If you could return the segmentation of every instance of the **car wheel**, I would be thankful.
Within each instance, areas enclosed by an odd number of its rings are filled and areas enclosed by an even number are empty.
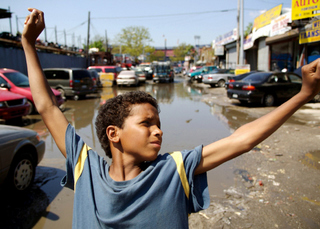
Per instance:
[[[213,87],[211,88],[215,87],[215,84],[210,84],[210,87]]]
[[[320,102],[320,94],[317,94],[313,99],[314,102]]]
[[[218,84],[219,87],[224,87],[225,85],[225,81],[223,80],[219,80],[217,84]]]
[[[74,95],[73,98],[75,101],[79,100],[79,96],[78,95]]]
[[[61,97],[65,100],[66,99],[65,92],[62,88],[58,88],[57,90],[61,93]]]
[[[35,176],[35,171],[36,163],[35,163],[33,158],[30,154],[26,153],[21,153],[15,157],[11,165],[10,170],[7,176],[9,189],[16,192],[22,193],[28,190],[31,186]]]
[[[34,113],[35,111],[34,106],[32,102],[28,100],[27,103],[30,105],[28,115],[30,115]]]
[[[273,95],[269,94],[268,94],[266,95],[265,96],[263,101],[263,105],[267,106],[268,107],[273,106],[275,103],[275,97]]]

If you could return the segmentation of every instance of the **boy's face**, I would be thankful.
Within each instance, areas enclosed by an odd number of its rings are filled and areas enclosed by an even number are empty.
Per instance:
[[[124,153],[131,157],[138,163],[146,161],[151,161],[155,160],[161,147],[163,133],[160,128],[160,122],[159,115],[157,109],[148,103],[144,104],[136,104],[132,105],[130,115],[125,119],[123,127],[120,131],[120,140],[122,148]]]

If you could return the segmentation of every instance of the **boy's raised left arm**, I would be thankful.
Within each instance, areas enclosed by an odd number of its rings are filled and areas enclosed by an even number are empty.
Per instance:
[[[26,58],[28,73],[29,81],[32,94],[36,108],[50,132],[62,154],[66,157],[65,136],[65,132],[68,125],[68,121],[57,105],[56,99],[46,79],[42,70],[35,46],[35,42],[37,38],[45,27],[44,18],[43,12],[32,8],[28,9],[31,13],[26,19],[24,28],[22,34],[21,40],[25,54]]]
[[[212,169],[223,163],[251,150],[251,149],[264,140],[277,130],[281,125],[303,105],[311,100],[315,95],[319,93],[320,87],[320,58],[302,68],[303,83],[300,92],[283,104],[271,112],[254,121],[244,125],[239,128],[230,136],[208,145],[203,148],[201,161],[195,172],[196,175]]]

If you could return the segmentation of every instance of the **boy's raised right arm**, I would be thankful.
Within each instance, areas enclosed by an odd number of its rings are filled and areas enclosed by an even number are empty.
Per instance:
[[[35,47],[35,42],[37,38],[45,27],[44,18],[44,13],[36,9],[30,8],[28,9],[31,13],[26,19],[24,29],[22,33],[22,39],[21,39],[26,58],[30,86],[36,108],[50,132],[62,154],[66,157],[65,136],[65,132],[68,125],[68,121],[57,105],[56,99],[46,79],[42,70],[38,56]]]

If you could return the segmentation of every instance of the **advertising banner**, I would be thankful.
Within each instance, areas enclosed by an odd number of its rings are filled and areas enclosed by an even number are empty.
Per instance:
[[[299,37],[299,44],[302,44],[315,42],[320,41],[320,20],[319,20],[312,22],[312,28],[311,30],[307,30],[303,32],[300,32]]]
[[[320,15],[320,0],[292,0],[292,20],[296,20],[313,17],[318,16]]]
[[[260,15],[254,19],[253,30],[253,31],[265,26],[271,23],[271,19],[272,20],[276,18],[281,15],[282,4],[279,5],[271,9]]]
[[[278,35],[283,34],[288,31],[291,30],[291,27],[287,24],[291,22],[291,12],[288,12],[288,13],[281,15],[275,19],[271,21],[271,26],[270,37]]]
[[[238,75],[243,74],[249,72],[250,72],[250,64],[245,64],[243,65],[237,65],[235,71],[235,75]]]

